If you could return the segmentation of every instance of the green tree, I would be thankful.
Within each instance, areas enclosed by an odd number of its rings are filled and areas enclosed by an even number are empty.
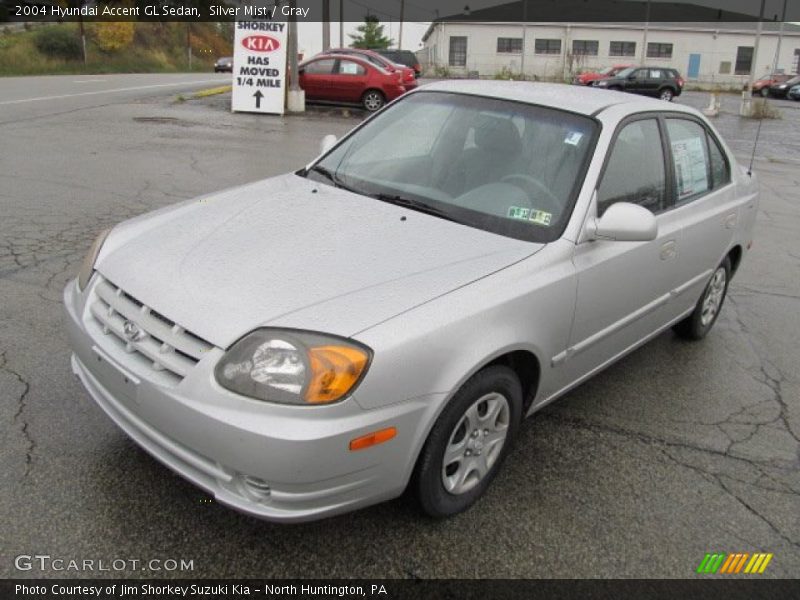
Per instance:
[[[392,45],[394,41],[384,35],[384,27],[376,16],[368,15],[364,19],[364,23],[357,27],[358,34],[348,34],[352,40],[350,45],[354,48],[371,49],[385,49]]]

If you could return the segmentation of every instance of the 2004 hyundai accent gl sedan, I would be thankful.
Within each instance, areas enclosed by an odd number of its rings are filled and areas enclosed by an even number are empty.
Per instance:
[[[693,340],[704,337],[718,317],[729,281],[749,248],[758,203],[755,179],[739,166],[712,126],[693,109],[615,92],[546,84],[465,81],[431,84],[407,95],[364,122],[302,170],[162,209],[119,224],[96,240],[78,276],[64,290],[73,370],[102,409],[143,448],[223,503],[250,514],[277,521],[311,520],[396,497],[410,485],[426,514],[443,517],[464,510],[481,496],[496,474],[525,414],[529,415],[668,327]]]

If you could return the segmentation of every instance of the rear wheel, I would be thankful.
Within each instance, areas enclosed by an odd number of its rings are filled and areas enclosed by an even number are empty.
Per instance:
[[[711,329],[719,315],[725,298],[731,273],[731,265],[730,260],[727,256],[713,273],[700,299],[691,315],[673,327],[674,331],[681,337],[692,340],[699,340],[704,338]]]
[[[365,109],[373,113],[383,107],[386,101],[384,96],[379,90],[367,90],[362,97],[362,103]]]
[[[415,470],[412,487],[424,512],[433,517],[447,517],[465,510],[481,497],[496,475],[518,429],[522,411],[522,387],[516,374],[509,367],[497,365],[485,368],[467,381],[451,400],[437,420],[422,450]]]
[[[672,101],[674,95],[674,91],[670,88],[664,88],[659,91],[659,99],[666,101]]]

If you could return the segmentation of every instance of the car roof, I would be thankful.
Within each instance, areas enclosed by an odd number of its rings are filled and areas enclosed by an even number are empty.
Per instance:
[[[593,116],[612,106],[624,106],[631,113],[658,110],[667,110],[699,114],[693,108],[653,98],[616,91],[565,84],[516,81],[454,80],[445,80],[420,86],[414,93],[425,91],[436,91],[468,94],[508,100],[555,108],[585,115]]]

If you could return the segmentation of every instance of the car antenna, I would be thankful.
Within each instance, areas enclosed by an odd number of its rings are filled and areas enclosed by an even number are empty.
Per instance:
[[[748,176],[752,176],[752,170],[757,146],[763,120],[763,118],[758,120],[758,124],[753,146],[752,154],[747,172]]]

